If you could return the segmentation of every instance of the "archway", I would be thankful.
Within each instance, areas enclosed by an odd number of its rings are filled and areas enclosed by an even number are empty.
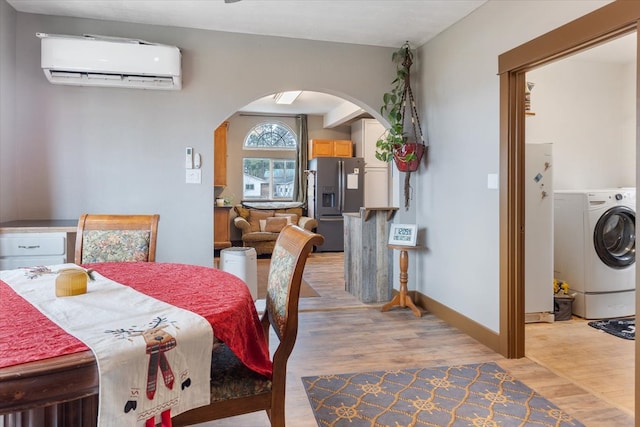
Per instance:
[[[308,139],[351,140],[351,124],[362,119],[379,121],[384,130],[386,126],[376,109],[369,106],[344,94],[304,90],[292,104],[275,104],[274,93],[261,96],[229,115],[225,121],[228,125],[225,129],[228,145],[225,153],[228,165],[229,177],[222,186],[214,188],[214,196],[220,195],[232,204],[239,203],[243,199],[242,174],[242,159],[246,154],[241,145],[241,141],[252,128],[260,122],[270,120],[281,123],[294,131],[298,130],[298,120],[302,114],[307,115],[308,129]],[[397,179],[388,174],[388,182],[390,190],[389,200],[396,194]],[[240,237],[238,230],[231,226],[228,244],[237,243]],[[216,234],[216,224],[222,217],[218,209],[213,207],[214,235]],[[214,238],[214,249],[223,249],[218,240]],[[352,154],[356,156],[356,146]],[[393,170],[390,164],[388,170]],[[234,216],[232,211],[229,216]],[[213,155],[216,156],[216,148]]]

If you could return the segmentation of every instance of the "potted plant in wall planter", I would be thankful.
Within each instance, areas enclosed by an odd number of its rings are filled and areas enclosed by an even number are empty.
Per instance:
[[[396,78],[393,80],[391,90],[383,95],[383,104],[380,110],[381,114],[387,118],[390,126],[388,130],[376,143],[376,158],[387,162],[394,161],[399,171],[406,172],[404,193],[405,199],[405,208],[408,209],[410,198],[410,173],[418,169],[427,147],[425,143],[418,116],[416,105],[410,85],[410,70],[413,60],[413,53],[407,41],[392,56],[392,60],[396,65]],[[411,126],[406,126],[406,122],[410,119]]]

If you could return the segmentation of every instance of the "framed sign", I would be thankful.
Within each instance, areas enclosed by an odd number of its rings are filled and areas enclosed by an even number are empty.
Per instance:
[[[417,237],[417,224],[391,224],[390,227],[389,241],[387,242],[390,244],[406,246],[415,246]]]

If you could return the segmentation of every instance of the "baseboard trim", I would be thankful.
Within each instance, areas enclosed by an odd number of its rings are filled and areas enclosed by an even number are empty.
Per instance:
[[[452,309],[416,291],[408,291],[415,304],[462,331],[499,354],[500,352],[499,334],[474,321]]]
[[[525,313],[525,323],[538,323],[543,322],[550,323],[554,323],[555,317],[553,313],[547,312],[535,312],[531,313]]]

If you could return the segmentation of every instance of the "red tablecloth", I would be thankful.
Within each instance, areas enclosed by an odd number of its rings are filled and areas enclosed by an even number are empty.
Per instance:
[[[84,265],[117,282],[128,286],[159,300],[196,313],[207,319],[212,326],[215,337],[226,343],[248,368],[270,377],[272,370],[269,351],[249,289],[240,279],[233,275],[213,268],[181,264],[163,263],[99,263]],[[52,322],[0,280],[0,368],[88,350],[85,345]]]

